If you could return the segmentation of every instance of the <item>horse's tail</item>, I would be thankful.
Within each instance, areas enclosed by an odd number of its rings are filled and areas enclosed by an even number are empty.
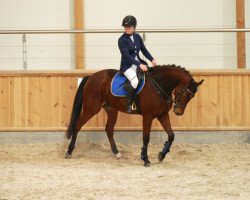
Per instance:
[[[75,96],[72,111],[70,121],[68,128],[66,132],[66,135],[67,139],[70,139],[73,134],[74,134],[77,123],[82,110],[83,98],[83,89],[85,84],[89,77],[90,76],[87,76],[83,78],[79,86]]]

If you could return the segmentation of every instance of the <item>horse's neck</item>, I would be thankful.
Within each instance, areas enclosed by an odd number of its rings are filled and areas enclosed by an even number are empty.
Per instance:
[[[181,71],[177,71],[169,69],[166,70],[168,71],[162,70],[164,71],[155,71],[155,73],[153,75],[155,79],[163,88],[166,92],[171,93],[173,93],[172,92],[180,82],[187,81],[188,78],[187,78],[185,73]]]

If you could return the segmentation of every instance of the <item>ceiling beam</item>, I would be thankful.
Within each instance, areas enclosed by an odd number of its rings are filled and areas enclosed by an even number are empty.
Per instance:
[[[246,45],[245,36],[245,32],[237,32],[237,68],[246,68]],[[245,28],[245,0],[236,0],[236,20],[237,28]]]
[[[75,55],[76,69],[84,69],[85,67],[85,37],[83,33],[75,33]],[[74,0],[74,20],[75,30],[82,30],[85,28],[84,15],[84,0]]]

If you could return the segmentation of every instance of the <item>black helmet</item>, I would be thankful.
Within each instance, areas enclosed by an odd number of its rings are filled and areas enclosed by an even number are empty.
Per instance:
[[[134,16],[130,15],[127,16],[123,19],[122,26],[126,27],[127,26],[134,26],[136,29],[137,22],[136,18]]]

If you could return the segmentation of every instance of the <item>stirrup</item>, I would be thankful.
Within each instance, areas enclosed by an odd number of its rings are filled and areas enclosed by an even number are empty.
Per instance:
[[[132,105],[132,109],[133,111],[137,110],[137,107],[134,101],[133,101]]]

